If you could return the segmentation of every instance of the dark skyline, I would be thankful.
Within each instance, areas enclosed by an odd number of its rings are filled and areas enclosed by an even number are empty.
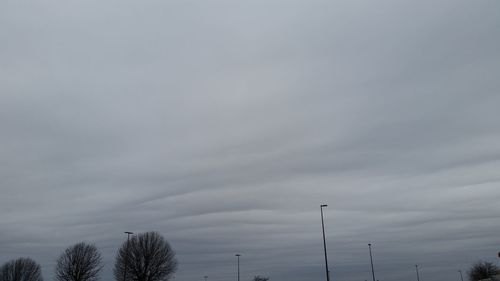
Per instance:
[[[499,243],[500,97],[500,1],[429,1],[276,1],[272,0],[212,1],[95,1],[5,1],[0,4],[0,154],[0,263],[16,257],[31,257],[41,264],[45,280],[53,280],[56,259],[66,247],[81,241],[95,243],[104,257],[102,280],[111,280],[115,255],[126,237],[125,232],[159,231],[176,251],[179,265],[175,280],[233,281],[237,278],[235,254],[241,254],[241,281],[249,281],[254,275],[269,276],[271,281],[325,280],[325,273],[319,204],[328,204],[324,214],[331,281],[369,281],[372,275],[366,243],[372,243],[376,276],[381,281],[416,280],[415,264],[419,265],[420,281],[458,281],[457,273],[479,259],[498,262]]]

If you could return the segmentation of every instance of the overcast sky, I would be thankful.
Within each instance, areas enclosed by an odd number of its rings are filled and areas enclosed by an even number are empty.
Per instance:
[[[472,262],[481,259],[499,263],[500,231],[500,0],[389,1],[233,0],[122,0],[20,1],[0,1],[0,262],[28,255],[41,264],[46,281],[53,280],[55,259],[66,247],[80,241],[94,242],[103,253],[105,264],[102,280],[111,281],[115,254],[126,237],[123,231],[141,232],[155,230],[165,236],[175,250],[180,264],[175,281],[211,280],[236,281],[236,252],[241,254],[241,281],[249,281],[255,275],[269,276],[272,281],[325,280],[319,204],[325,204],[325,223],[330,267],[334,281],[362,281],[371,277],[367,243],[372,242],[376,276],[381,281],[416,280],[415,263],[420,265],[421,281],[459,281],[458,269],[466,270]]]

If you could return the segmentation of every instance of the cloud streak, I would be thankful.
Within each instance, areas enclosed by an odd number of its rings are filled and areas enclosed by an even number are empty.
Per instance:
[[[370,280],[367,243],[372,242],[378,280],[388,281],[414,278],[414,264],[420,264],[422,280],[431,281],[458,278],[456,271],[479,259],[492,259],[498,250],[498,214],[500,151],[498,76],[500,69],[497,2],[444,1],[440,2],[382,1],[376,2],[300,1],[110,1],[22,3],[6,2],[0,4],[0,33],[5,43],[0,46],[0,188],[0,263],[19,256],[31,256],[42,264],[45,279],[52,279],[55,260],[64,248],[79,241],[95,242],[102,251],[105,264],[102,280],[111,280],[114,255],[125,238],[123,231],[160,231],[177,251],[180,266],[175,280],[197,280],[208,274],[210,280],[235,280],[237,252],[242,254],[242,281],[257,275],[271,276],[271,280],[324,280],[319,204],[328,203],[325,215],[330,264],[334,281]]]

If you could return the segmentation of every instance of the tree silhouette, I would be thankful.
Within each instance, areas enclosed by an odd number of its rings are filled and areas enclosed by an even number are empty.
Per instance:
[[[156,232],[148,232],[132,236],[129,242],[124,242],[118,252],[115,263],[114,274],[116,281],[165,281],[169,279],[177,269],[177,262],[175,258],[175,253],[172,249],[169,244],[161,235]]]
[[[94,281],[99,279],[99,274],[103,267],[101,255],[98,250],[94,245],[90,245],[83,242],[80,242],[66,249],[60,256],[57,261],[55,272],[57,281]]]
[[[499,274],[500,270],[497,266],[490,262],[484,261],[479,261],[472,265],[472,266],[467,273],[470,281],[478,281],[483,279],[487,279],[497,274]]]
[[[17,258],[19,259],[9,261],[2,265],[0,269],[0,281],[43,281],[40,265],[33,260],[29,258]]]

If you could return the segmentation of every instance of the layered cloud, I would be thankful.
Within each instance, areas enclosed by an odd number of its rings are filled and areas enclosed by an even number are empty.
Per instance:
[[[106,264],[102,280],[112,280],[113,257],[125,238],[124,231],[138,232],[156,230],[165,236],[177,252],[180,267],[175,280],[234,280],[236,276],[236,252],[241,254],[242,281],[257,275],[271,276],[271,280],[324,280],[319,204],[326,203],[325,220],[332,279],[348,281],[371,279],[367,243],[372,243],[378,280],[389,281],[415,278],[414,264],[420,264],[422,280],[432,281],[459,278],[456,271],[479,259],[493,259],[498,248],[500,142],[498,78],[500,71],[498,1],[381,1],[155,1],[5,2],[0,4],[0,123],[0,187],[0,263],[19,256],[31,256],[42,264],[45,279],[52,279],[55,260],[64,248],[81,240],[93,242],[102,250]]]

